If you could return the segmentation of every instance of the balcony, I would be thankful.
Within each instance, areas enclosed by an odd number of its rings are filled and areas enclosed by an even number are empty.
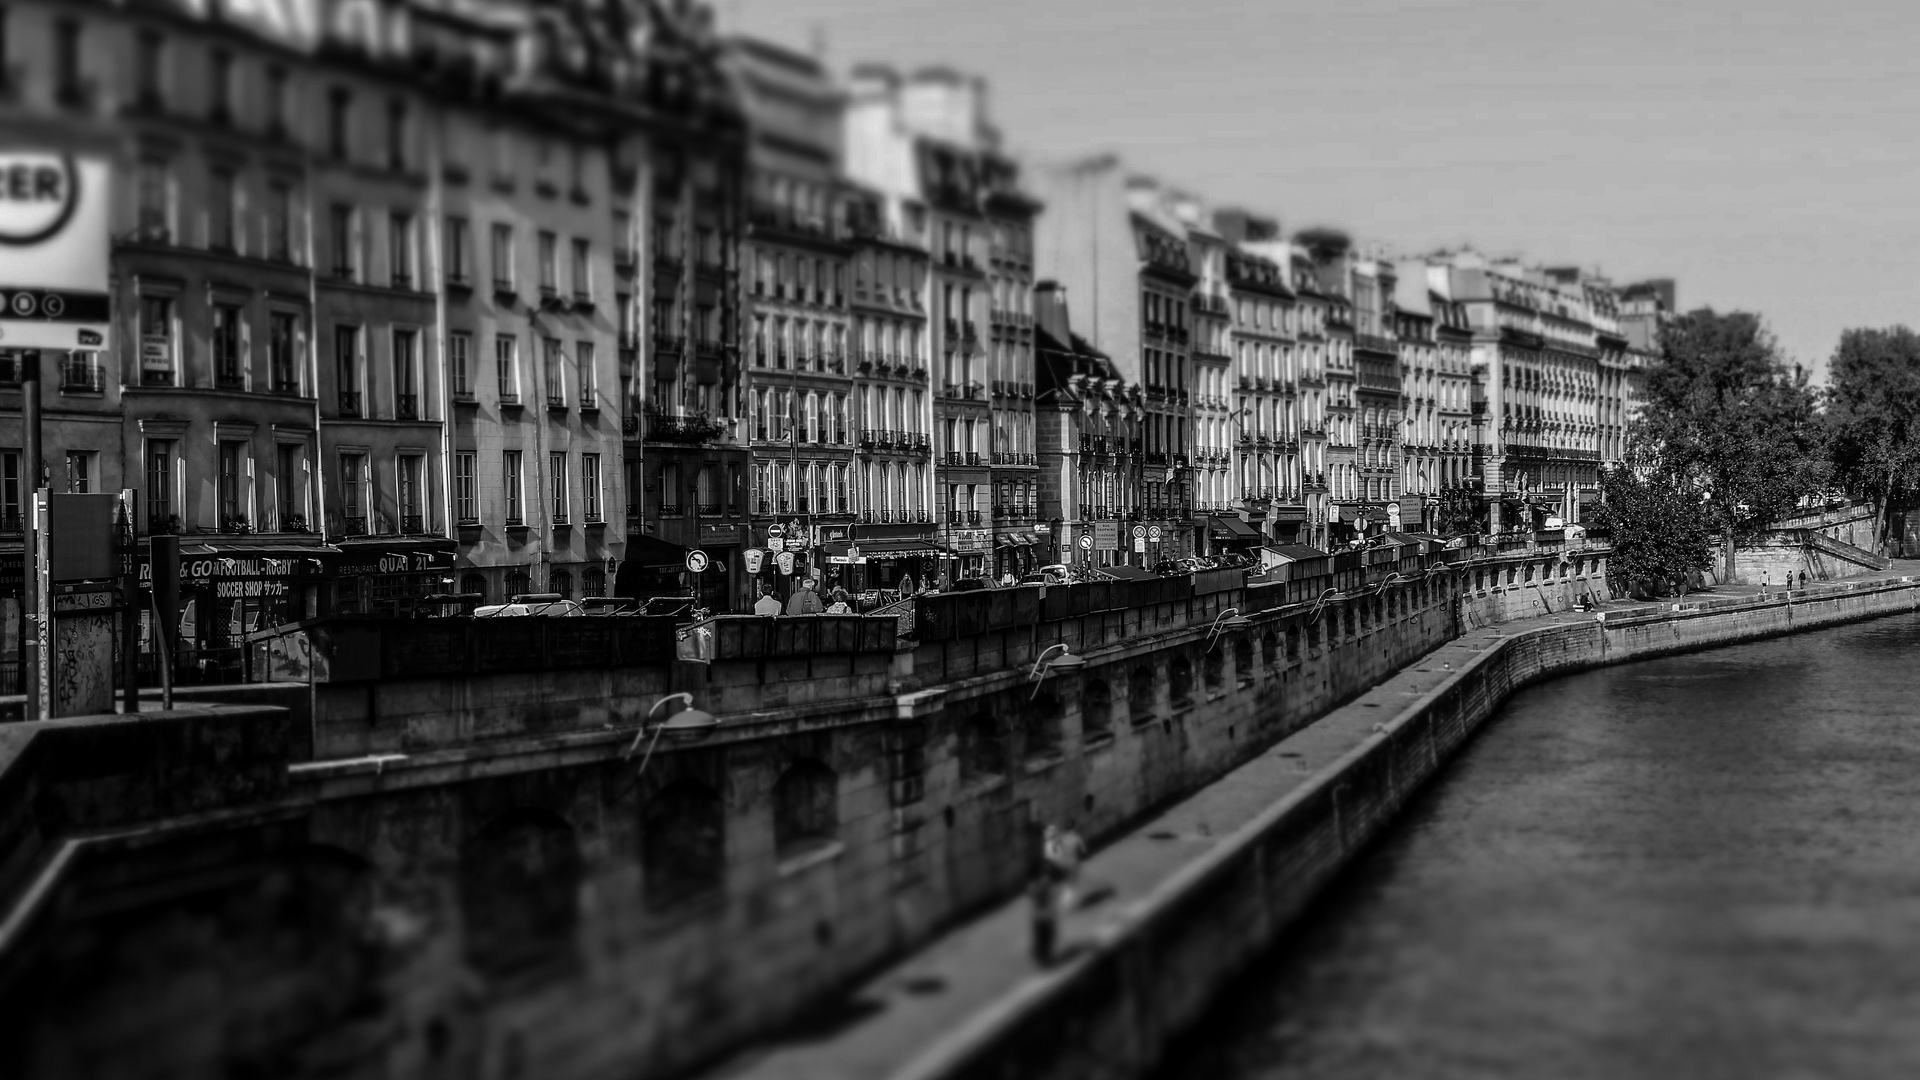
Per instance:
[[[63,393],[102,393],[104,389],[104,372],[100,364],[90,355],[75,356],[70,355],[61,361],[60,367],[61,381],[60,388]]]
[[[569,407],[569,401],[564,392],[549,391],[546,395],[547,408],[551,411],[567,411]]]
[[[982,512],[976,509],[971,509],[964,512],[966,523],[973,525],[978,525],[982,523]]]
[[[694,445],[719,440],[726,432],[726,423],[701,416],[672,415],[649,411],[646,415],[647,441]]]
[[[368,518],[364,515],[348,515],[343,517],[343,533],[347,536],[368,536]]]
[[[684,506],[677,502],[662,502],[658,503],[658,512],[660,517],[679,517],[684,516]]]
[[[404,420],[415,420],[419,419],[418,395],[411,393],[401,393],[395,395],[395,404],[396,418]]]
[[[216,386],[221,389],[236,390],[244,390],[246,381],[244,374],[238,371],[218,371],[216,375]],[[63,389],[66,388],[63,382]]]
[[[362,416],[361,405],[361,394],[356,391],[340,391],[338,396],[339,416],[343,418],[358,418]]]
[[[417,535],[424,532],[424,520],[422,515],[416,513],[412,514],[402,514],[400,518],[400,530],[402,534],[411,535]]]
[[[967,465],[976,466],[982,464],[982,455],[977,452],[968,451],[965,455]]]
[[[582,388],[579,398],[578,405],[581,412],[597,412],[600,406],[597,390],[593,388]]]

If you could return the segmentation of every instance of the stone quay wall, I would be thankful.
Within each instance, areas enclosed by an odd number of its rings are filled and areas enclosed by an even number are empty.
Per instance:
[[[1131,909],[1126,927],[1093,945],[1093,953],[975,1029],[948,1053],[914,1071],[914,1079],[1006,1077],[1114,1080],[1145,1075],[1157,1064],[1170,1039],[1200,1018],[1214,995],[1272,946],[1306,905],[1389,823],[1415,793],[1515,690],[1535,681],[1586,668],[1684,652],[1920,609],[1920,585],[1910,578],[1756,601],[1683,602],[1580,624],[1516,631],[1409,704],[1366,741],[1286,795]]]
[[[275,720],[279,786],[208,803],[189,820],[140,821],[139,859],[100,865],[116,876],[66,875],[41,890],[31,933],[15,939],[0,997],[15,1003],[21,1036],[0,1049],[0,1071],[11,1076],[110,1074],[127,1061],[188,1074],[613,1077],[680,1074],[807,1015],[848,985],[975,911],[1014,896],[1030,870],[1032,824],[1072,816],[1095,838],[1192,792],[1459,633],[1461,626],[1567,604],[1604,579],[1604,551],[1504,551],[1444,568],[1363,551],[1281,580],[1247,583],[1239,575],[933,598],[916,612],[918,641],[897,642],[884,618],[718,619],[712,663],[667,662],[658,628],[610,623],[553,631],[512,649],[509,626],[326,624],[304,630],[303,709],[277,714],[311,721],[293,737]],[[683,689],[724,721],[704,742],[648,744],[639,725],[658,695]],[[103,749],[147,721],[123,718],[97,724]],[[1085,663],[1031,675],[1055,645]]]

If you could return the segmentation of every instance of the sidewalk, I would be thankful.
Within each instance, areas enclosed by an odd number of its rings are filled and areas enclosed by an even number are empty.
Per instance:
[[[707,1074],[715,1080],[879,1080],[925,1075],[927,1068],[946,1059],[970,1032],[1019,1005],[1053,977],[1031,959],[1030,905],[1024,896],[952,931],[850,993],[838,1023],[827,1023],[817,1032],[753,1046]],[[1516,630],[1593,620],[1592,612],[1561,612],[1468,632],[1429,653],[1352,702],[1325,715],[1232,772],[1099,850],[1082,867],[1082,907],[1061,923],[1059,970],[1072,967],[1074,951],[1107,938],[1126,924],[1133,908],[1185,865],[1372,735],[1374,726],[1397,712],[1400,704],[1432,688],[1460,665]],[[1809,586],[1808,592],[1822,592],[1852,583],[1920,575],[1920,561],[1907,561],[1886,572]],[[1757,586],[1725,586],[1694,595],[1705,597],[1757,597]],[[1607,611],[1658,610],[1663,602],[1619,602],[1607,605]]]

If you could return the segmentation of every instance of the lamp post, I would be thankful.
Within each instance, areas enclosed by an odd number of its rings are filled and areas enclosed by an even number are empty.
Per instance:
[[[654,749],[663,733],[676,742],[692,742],[708,737],[719,724],[718,717],[694,707],[691,693],[681,692],[663,696],[651,706],[641,729],[623,756],[623,760],[628,760],[651,730],[652,737],[647,743],[647,749],[636,775],[636,782],[644,771]],[[682,701],[687,707],[648,729],[648,724],[663,705],[673,701]]]
[[[1034,688],[1029,700],[1036,698],[1041,684],[1045,678],[1058,670],[1071,672],[1082,668],[1087,664],[1086,660],[1070,653],[1065,643],[1057,643],[1043,650],[1036,659],[1029,673],[1029,679]],[[1053,656],[1057,649],[1061,655]]]
[[[1227,608],[1218,614],[1209,628],[1207,651],[1210,653],[1217,644],[1217,638],[1226,633],[1244,630],[1254,625],[1252,620],[1238,614],[1238,608]]]

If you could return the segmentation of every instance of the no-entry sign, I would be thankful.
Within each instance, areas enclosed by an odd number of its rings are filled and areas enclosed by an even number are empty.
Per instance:
[[[106,160],[47,149],[0,149],[0,348],[105,349],[108,343],[111,174]]]

